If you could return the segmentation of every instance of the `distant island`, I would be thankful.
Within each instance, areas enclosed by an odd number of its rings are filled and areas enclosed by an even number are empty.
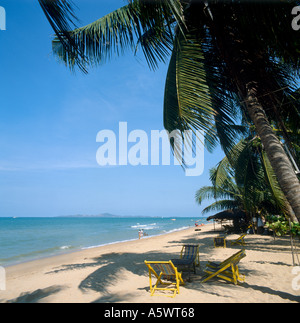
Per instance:
[[[86,217],[92,218],[107,217],[114,218],[118,218],[123,217],[121,218],[130,217],[136,217],[140,218],[142,217],[146,217],[148,216],[136,215],[116,215],[109,213],[101,213],[103,214],[93,215],[84,214],[68,215],[64,215],[58,216],[56,217],[73,218],[88,218]]]

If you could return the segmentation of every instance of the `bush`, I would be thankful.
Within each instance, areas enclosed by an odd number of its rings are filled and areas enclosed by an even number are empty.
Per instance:
[[[274,233],[278,236],[282,236],[290,234],[293,236],[299,237],[300,239],[300,224],[295,222],[291,222],[291,226],[288,220],[283,216],[268,216],[266,219],[266,225],[269,229],[274,231]]]

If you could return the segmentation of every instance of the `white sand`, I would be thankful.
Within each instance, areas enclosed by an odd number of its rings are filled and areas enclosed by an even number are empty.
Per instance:
[[[292,258],[290,248],[289,239],[283,238],[274,240],[272,236],[250,235],[246,237],[247,246],[245,247],[247,256],[239,263],[240,272],[246,276],[246,282],[241,285],[236,285],[217,279],[213,279],[206,283],[200,283],[206,261],[222,261],[238,251],[241,247],[213,248],[213,237],[218,236],[211,225],[205,225],[200,233],[192,228],[186,230],[155,237],[89,249],[78,252],[30,262],[6,268],[6,291],[0,291],[0,302],[53,303],[71,302],[78,303],[86,302],[133,303],[188,303],[221,302],[231,303],[244,302],[278,302],[300,302],[300,268],[297,274],[293,273]],[[148,270],[143,260],[166,260],[179,257],[182,243],[200,243],[200,258],[201,266],[197,270],[197,274],[192,274],[192,281],[180,287],[180,294],[173,298],[150,296]],[[227,240],[234,240],[239,235],[230,235]]]

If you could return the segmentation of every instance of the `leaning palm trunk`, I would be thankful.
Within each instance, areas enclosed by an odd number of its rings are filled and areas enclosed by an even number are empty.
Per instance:
[[[262,107],[258,101],[256,95],[255,90],[249,88],[246,101],[247,109],[253,123],[254,123],[257,132],[261,139],[263,145],[272,167],[276,175],[278,182],[288,201],[294,213],[290,212],[291,219],[295,222],[296,218],[300,221],[300,184],[292,165],[285,152],[278,138],[274,133]]]

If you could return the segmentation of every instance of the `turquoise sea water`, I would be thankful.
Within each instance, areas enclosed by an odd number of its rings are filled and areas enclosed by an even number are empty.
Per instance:
[[[88,217],[26,218],[0,218],[0,266],[7,266],[40,258],[52,256],[64,253],[118,242],[138,239],[138,232],[141,228],[150,236],[158,235],[173,231],[180,230],[193,226],[197,219],[185,217],[173,219],[169,218],[147,217],[118,217],[114,218],[92,217]]]

